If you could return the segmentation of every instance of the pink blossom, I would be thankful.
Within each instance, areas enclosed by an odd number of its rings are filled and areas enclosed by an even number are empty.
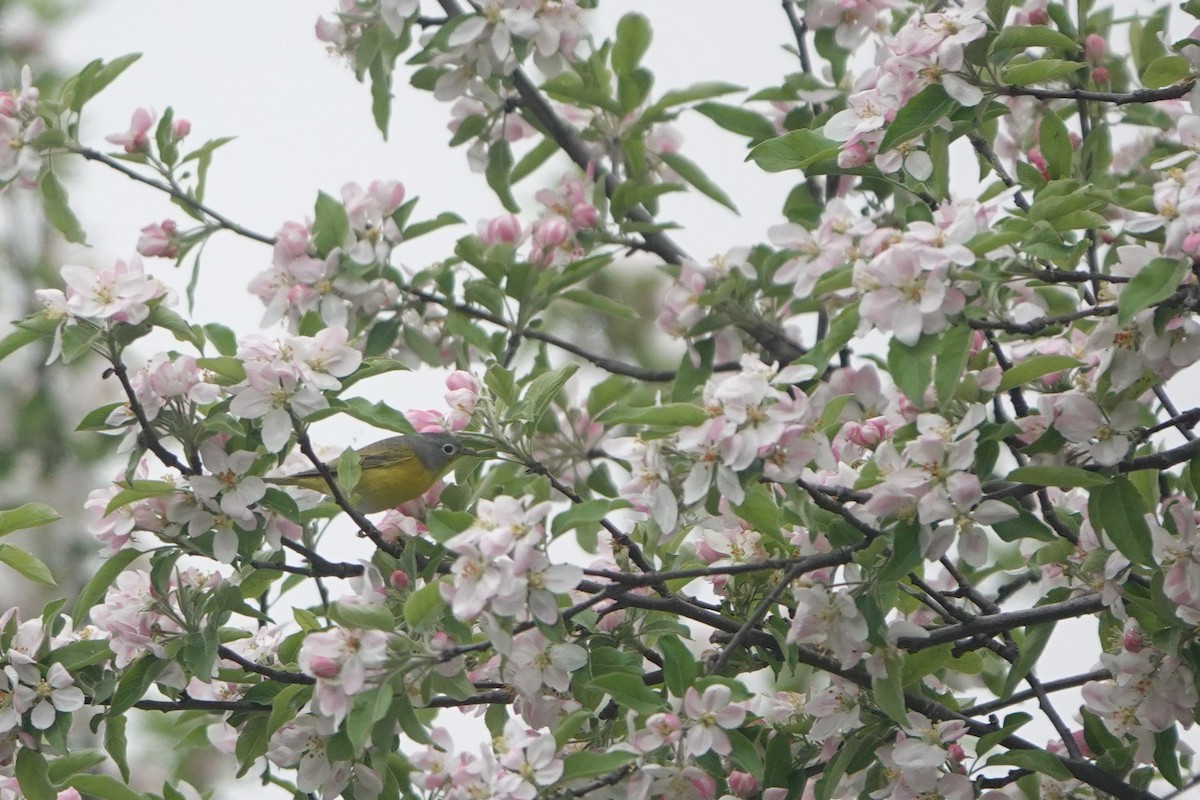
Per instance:
[[[123,133],[109,135],[105,137],[108,142],[122,147],[126,153],[148,152],[150,148],[150,133],[155,124],[156,115],[152,110],[145,108],[139,108],[133,113],[129,129]]]

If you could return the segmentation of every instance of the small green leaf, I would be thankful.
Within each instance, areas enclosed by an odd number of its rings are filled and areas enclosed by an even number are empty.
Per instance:
[[[1065,488],[1079,488],[1094,489],[1105,486],[1111,482],[1111,478],[1099,473],[1075,467],[1055,466],[1027,466],[1014,469],[1006,476],[1005,480],[1039,486],[1053,486]]]
[[[1094,489],[1088,501],[1089,518],[1093,525],[1105,533],[1121,553],[1133,563],[1145,566],[1155,566],[1150,530],[1145,520],[1146,505],[1134,484],[1124,475],[1113,478],[1108,484]]]
[[[608,774],[620,769],[636,760],[638,756],[632,752],[616,751],[599,753],[592,751],[579,751],[568,754],[564,759],[564,766],[560,781],[562,783]]]
[[[694,106],[693,110],[703,114],[725,130],[759,141],[764,141],[777,135],[772,122],[762,115],[747,108],[714,102],[703,102]]]
[[[171,483],[165,481],[147,480],[134,480],[124,485],[119,493],[111,499],[105,509],[106,516],[121,507],[137,501],[155,497],[165,496],[177,491],[178,487]]]
[[[658,154],[660,158],[685,181],[707,197],[737,213],[737,208],[727,194],[704,173],[698,165],[678,153],[669,153],[665,152]]]
[[[1135,274],[1123,290],[1118,301],[1118,322],[1123,325],[1127,323],[1140,312],[1172,296],[1178,288],[1181,281],[1188,271],[1189,261],[1177,258],[1155,258]]]
[[[532,173],[558,151],[558,144],[552,138],[546,137],[519,159],[513,168],[510,177],[510,183],[515,184]]]
[[[1071,37],[1043,25],[1030,26],[1013,25],[1004,27],[992,43],[991,50],[994,55],[1009,51],[1020,51],[1030,47],[1050,47],[1068,50],[1078,50],[1079,46]]]
[[[236,355],[238,347],[236,335],[232,329],[217,323],[210,323],[203,326],[206,337],[214,346],[221,356],[232,357]]]
[[[615,317],[635,320],[640,318],[638,312],[626,304],[618,302],[606,296],[584,289],[571,289],[560,293],[560,297],[589,307]]]
[[[723,82],[702,82],[680,89],[666,92],[651,108],[647,109],[647,117],[655,118],[662,110],[673,106],[724,95],[736,92],[743,91],[743,87]]]
[[[130,772],[127,759],[127,742],[126,729],[127,717],[123,715],[111,715],[104,718],[104,744],[105,750],[112,759],[124,781],[128,782],[130,778]]]
[[[700,425],[709,419],[708,413],[701,407],[688,403],[670,403],[657,406],[633,407],[615,406],[603,412],[596,420],[608,426],[619,424],[633,424],[637,425],[682,427]]]
[[[20,787],[21,792],[26,800],[56,800],[57,792],[54,786],[50,783],[47,772],[47,763],[42,753],[27,747],[17,748],[15,763],[14,774]]]
[[[459,215],[449,212],[443,212],[434,219],[416,223],[406,227],[403,232],[404,241],[409,241],[443,227],[454,225],[463,224],[464,220]]]
[[[388,136],[392,99],[392,72],[391,63],[381,56],[372,61],[368,70],[371,80],[370,89],[372,100],[372,117],[385,142]]]
[[[436,582],[431,582],[411,593],[405,600],[403,608],[404,619],[415,629],[419,630],[436,620],[446,605],[445,601],[442,596],[440,584]]]
[[[1073,776],[1058,757],[1044,750],[1036,749],[1029,750],[1011,750],[991,756],[987,761],[987,765],[1010,765],[1015,766],[1048,776],[1058,781],[1069,781]]]
[[[393,615],[384,605],[365,605],[342,603],[333,603],[330,608],[329,616],[331,620],[339,625],[354,628],[393,631],[396,625],[396,621]]]
[[[488,156],[488,163],[485,170],[485,176],[488,184],[507,211],[515,213],[520,210],[511,190],[511,173],[513,166],[513,160],[510,146],[507,141],[501,139],[490,146]]]
[[[665,685],[674,697],[682,698],[688,688],[695,683],[698,673],[697,659],[682,641],[676,636],[668,634],[659,638],[659,646],[663,655],[663,668]]]
[[[78,244],[86,244],[86,235],[74,213],[70,209],[66,190],[53,171],[48,169],[43,172],[39,182],[43,203],[43,209],[46,217],[53,227],[61,233],[68,242]]]
[[[815,131],[809,130],[796,130],[756,145],[750,152],[746,159],[751,160],[766,172],[780,172],[793,169],[804,169],[815,162],[836,158],[840,150],[840,144]]]
[[[997,392],[1005,392],[1046,375],[1057,373],[1083,366],[1083,362],[1070,356],[1058,355],[1038,355],[1027,358],[1003,374]]]
[[[551,522],[551,534],[556,537],[568,531],[589,523],[596,523],[605,518],[607,514],[616,509],[629,507],[628,501],[617,499],[610,499],[600,498],[573,504],[555,515]]]
[[[0,341],[0,361],[23,347],[41,339],[53,337],[60,324],[60,320],[54,320],[39,313],[30,316],[17,325],[14,330]]]
[[[61,515],[49,506],[39,503],[28,503],[16,508],[0,510],[0,538],[15,531],[39,527],[61,519]]]
[[[935,83],[924,88],[897,111],[896,116],[888,126],[884,136],[879,145],[879,153],[885,153],[908,141],[918,137],[936,125],[958,107],[958,103],[950,97],[941,85]]]
[[[1026,634],[1020,645],[1019,655],[1010,667],[1000,694],[1000,699],[1006,699],[1013,693],[1018,685],[1036,666],[1052,635],[1055,625],[1051,622],[1026,627]]]
[[[333,249],[344,246],[350,232],[350,224],[344,205],[333,197],[323,192],[319,192],[315,206],[312,230],[312,242],[318,253],[322,256],[328,255]]]
[[[945,405],[952,400],[968,362],[970,354],[970,341],[974,332],[966,325],[951,327],[942,336],[941,346],[937,356],[934,377],[935,392],[939,403]]]
[[[1154,59],[1140,75],[1142,85],[1150,90],[1165,87],[1179,82],[1191,76],[1191,65],[1183,55],[1171,54]]]
[[[338,459],[336,473],[337,481],[341,489],[349,495],[353,494],[360,480],[362,472],[361,461],[357,451],[352,448],[346,448]]]
[[[885,656],[884,671],[882,676],[872,676],[872,691],[877,705],[895,722],[902,725],[907,725],[907,708],[905,704],[903,679],[904,663],[902,655],[896,650]]]
[[[611,52],[611,60],[613,71],[618,75],[627,75],[639,67],[642,58],[649,47],[652,37],[651,24],[646,16],[636,13],[627,13],[619,20],[616,30],[616,39]]]
[[[578,370],[578,364],[570,363],[539,375],[526,387],[521,403],[521,416],[528,422],[536,426],[562,388]]]
[[[898,388],[918,407],[923,407],[925,390],[929,387],[933,376],[933,357],[937,342],[936,337],[925,336],[914,345],[907,345],[895,338],[889,342],[888,359],[888,367]]]
[[[1059,179],[1069,177],[1072,167],[1073,149],[1067,128],[1059,116],[1051,111],[1044,114],[1039,130],[1038,146],[1046,162],[1050,179]]]
[[[1005,68],[1002,73],[1003,82],[1010,85],[1022,86],[1059,79],[1072,74],[1086,66],[1081,62],[1069,61],[1057,59],[1040,59],[1027,63],[1012,65]]]
[[[0,562],[8,565],[24,577],[34,582],[49,586],[56,585],[53,575],[47,566],[40,560],[31,554],[12,545],[0,544]]]
[[[664,706],[664,700],[660,695],[645,684],[640,676],[626,672],[613,672],[595,677],[588,686],[608,693],[617,704],[642,714],[651,714],[661,710]]]

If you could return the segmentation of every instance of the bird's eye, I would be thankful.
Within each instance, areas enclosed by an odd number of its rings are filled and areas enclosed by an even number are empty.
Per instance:
[[[443,452],[448,455],[453,454],[457,449],[454,444],[447,443],[443,445]]]

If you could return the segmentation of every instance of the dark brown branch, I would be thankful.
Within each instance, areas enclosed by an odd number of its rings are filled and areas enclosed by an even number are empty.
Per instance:
[[[271,680],[281,683],[288,684],[311,685],[315,684],[315,678],[305,674],[273,669],[248,659],[235,651],[225,646],[219,646],[218,655],[222,658],[236,663],[245,671],[260,675]]]
[[[74,147],[69,150],[86,159],[102,163],[134,180],[152,187],[167,194],[180,203],[211,219],[219,227],[244,237],[266,244],[274,245],[274,238],[248,229],[236,223],[202,203],[178,187],[140,173],[122,162],[94,149],[85,147]]]
[[[1035,335],[1047,328],[1056,326],[1091,317],[1103,317],[1115,315],[1118,311],[1116,304],[1110,305],[1089,307],[1067,314],[1040,317],[1025,323],[1021,323],[993,320],[967,320],[967,324],[973,329],[980,330],[993,330],[1016,334]]]
[[[1106,92],[1078,89],[1041,89],[1024,86],[1015,86],[1005,85],[982,88],[1000,95],[1011,96],[1028,96],[1043,100],[1054,99],[1071,99],[1079,101],[1097,101],[1116,105],[1135,104],[1143,104],[1185,97],[1193,87],[1195,78],[1188,78],[1182,82],[1156,89],[1141,89],[1126,93]]]
[[[1019,627],[1077,617],[1097,612],[1105,607],[1100,595],[1092,594],[1053,604],[977,617],[971,622],[934,629],[927,637],[901,637],[897,643],[900,648],[913,652],[968,637],[999,633]]]
[[[138,442],[151,452],[167,467],[176,469],[184,476],[197,474],[200,469],[193,469],[183,464],[176,455],[164,447],[146,414],[129,379],[127,367],[114,352],[110,357],[111,368],[107,371],[117,377],[127,398],[128,404],[135,417],[141,430]]]

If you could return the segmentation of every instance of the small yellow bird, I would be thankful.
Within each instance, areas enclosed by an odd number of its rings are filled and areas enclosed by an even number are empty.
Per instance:
[[[460,456],[475,454],[463,446],[456,435],[445,433],[424,433],[391,437],[371,444],[356,451],[360,459],[361,477],[352,492],[358,497],[355,506],[361,513],[373,513],[393,508],[420,496],[445,474]],[[325,479],[316,469],[289,476],[268,479],[272,484],[293,485],[329,494],[329,486]],[[326,463],[327,470],[337,477],[337,463]]]

